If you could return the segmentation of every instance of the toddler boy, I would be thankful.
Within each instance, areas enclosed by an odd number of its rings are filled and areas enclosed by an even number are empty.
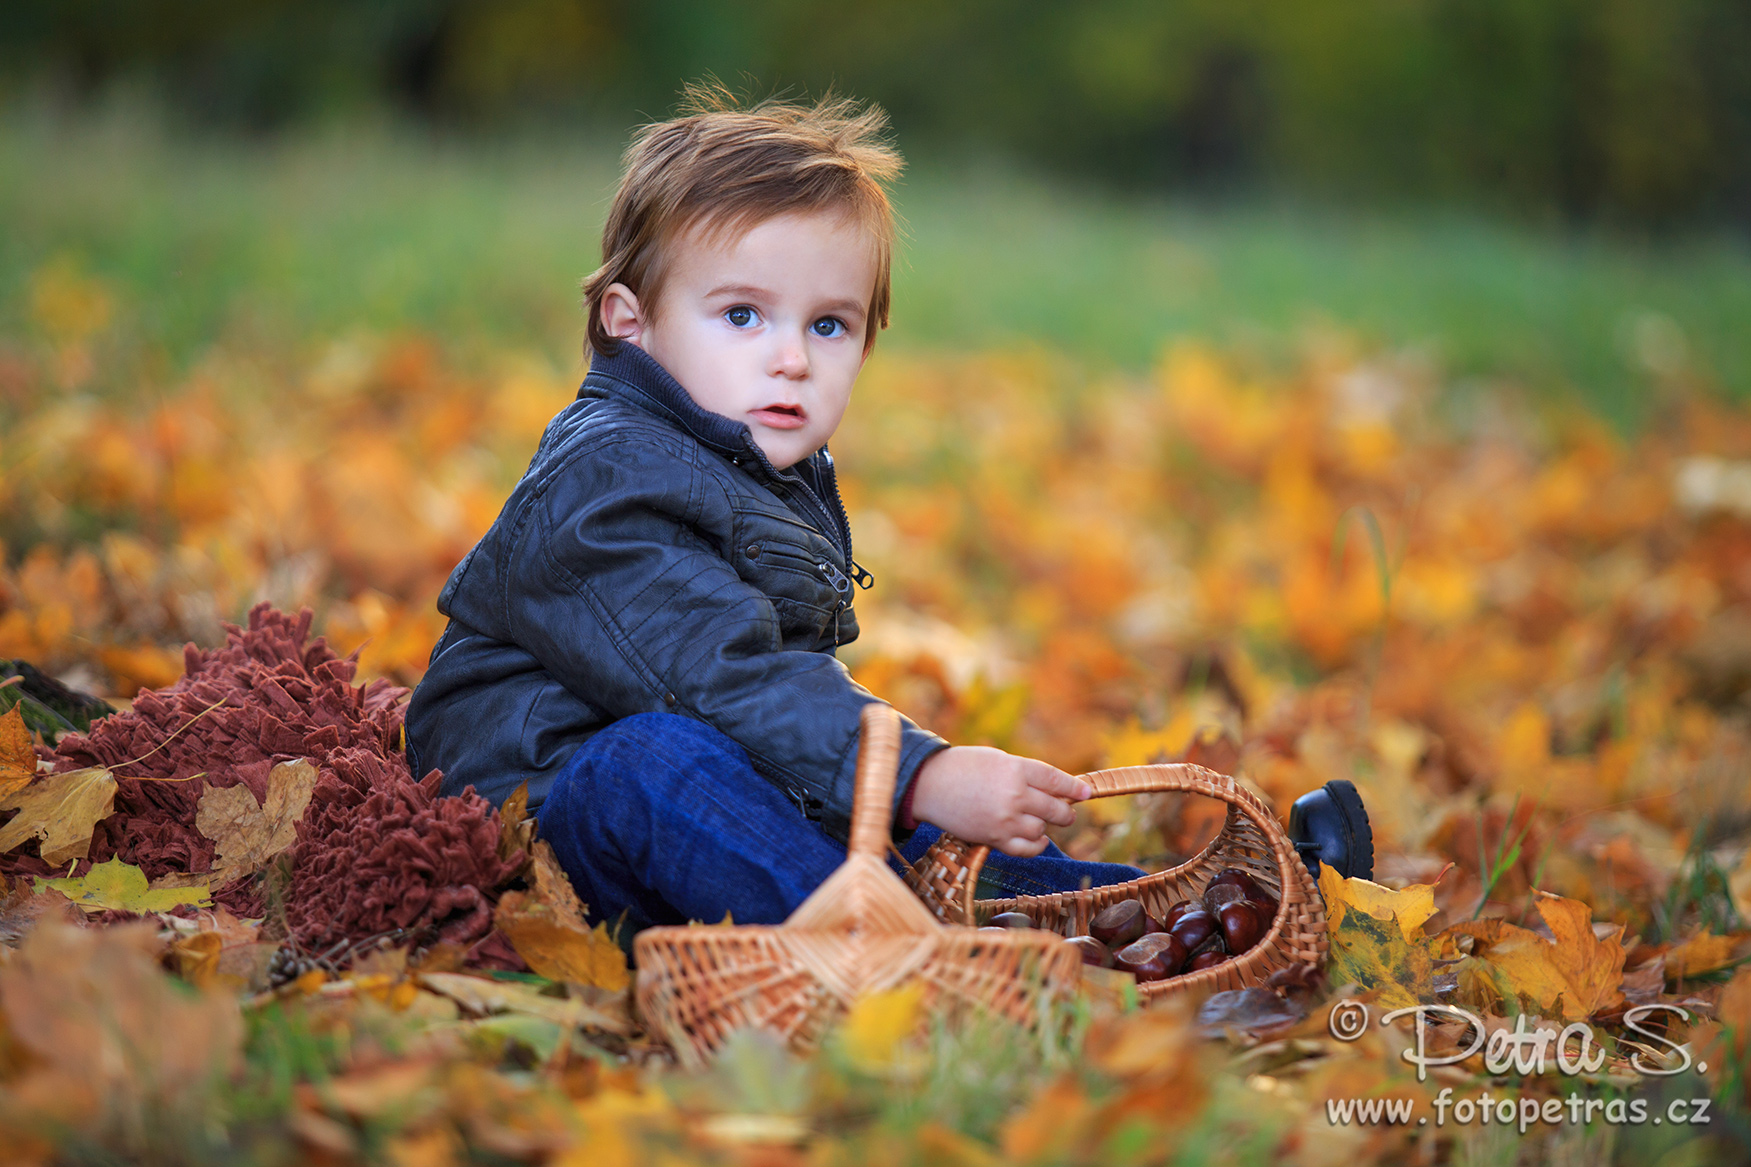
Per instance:
[[[694,92],[686,114],[636,134],[603,233],[603,265],[585,281],[591,366],[576,401],[556,416],[497,521],[453,573],[437,602],[450,621],[408,709],[408,754],[415,773],[441,767],[447,794],[469,785],[499,803],[526,779],[541,831],[593,913],[638,927],[696,919],[778,923],[845,859],[861,707],[877,699],[855,682],[833,652],[858,634],[853,588],[873,582],[852,558],[851,535],[827,447],[889,308],[893,219],[883,185],[900,171],[880,111],[833,99],[809,106],[772,101],[744,110],[717,94]],[[1136,877],[1135,868],[1072,861],[1045,838],[1047,824],[1067,825],[1087,785],[1044,763],[983,747],[955,747],[906,720],[896,790],[896,836],[915,857],[941,829],[995,848],[985,876],[1004,892],[1044,893]]]

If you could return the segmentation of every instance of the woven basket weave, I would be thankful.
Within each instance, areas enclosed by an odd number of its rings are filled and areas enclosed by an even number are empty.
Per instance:
[[[1199,854],[1179,866],[1129,882],[1054,895],[978,900],[972,896],[989,850],[944,834],[907,873],[907,882],[940,920],[976,924],[1004,911],[1024,912],[1038,927],[1064,936],[1087,935],[1089,920],[1107,906],[1135,898],[1157,919],[1174,903],[1198,897],[1217,872],[1228,866],[1246,870],[1281,903],[1268,931],[1252,949],[1213,968],[1137,986],[1144,1001],[1178,991],[1235,989],[1262,984],[1273,972],[1298,963],[1320,963],[1328,950],[1324,906],[1316,885],[1273,812],[1233,778],[1189,763],[1112,769],[1081,775],[1099,797],[1152,792],[1183,792],[1213,797],[1229,804],[1224,827]]]
[[[861,996],[915,981],[923,984],[925,1013],[971,1005],[1032,1029],[1050,1023],[1050,1003],[1073,992],[1081,976],[1080,956],[1057,935],[1026,930],[997,933],[943,925],[887,866],[892,801],[900,747],[899,716],[888,706],[872,703],[864,712],[847,860],[781,926],[651,927],[636,937],[637,1001],[650,1031],[668,1040],[686,1065],[702,1066],[734,1030],[753,1027],[773,1032],[799,1050],[814,1047],[829,1024]]]

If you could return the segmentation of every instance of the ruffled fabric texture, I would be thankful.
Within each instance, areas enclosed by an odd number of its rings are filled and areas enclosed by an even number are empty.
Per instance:
[[[50,756],[58,772],[97,764],[117,771],[115,813],[98,824],[88,855],[75,872],[117,856],[155,879],[177,872],[204,873],[212,868],[215,845],[195,828],[197,806],[205,788],[246,785],[259,802],[265,797],[269,773],[277,763],[306,757],[317,767],[320,778],[293,845],[286,915],[294,936],[306,948],[403,928],[435,926],[443,938],[466,944],[487,935],[497,888],[519,869],[522,856],[499,860],[497,810],[471,791],[439,799],[437,770],[416,782],[403,754],[403,704],[409,691],[381,679],[355,687],[356,658],[337,656],[322,638],[310,639],[311,611],[292,616],[261,603],[249,613],[248,628],[226,625],[226,645],[210,651],[187,645],[184,676],[169,688],[142,691],[130,709],[97,722],[89,734],[65,736]],[[249,878],[215,889],[213,898],[241,916],[259,916],[264,908],[260,880]],[[51,871],[29,845],[0,858],[0,873],[48,875]]]

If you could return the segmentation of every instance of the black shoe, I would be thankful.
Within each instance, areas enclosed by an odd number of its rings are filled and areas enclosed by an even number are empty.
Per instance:
[[[1322,862],[1331,865],[1341,876],[1372,879],[1374,857],[1372,831],[1362,800],[1353,783],[1343,779],[1335,779],[1295,800],[1291,810],[1289,836],[1310,873],[1317,879]]]

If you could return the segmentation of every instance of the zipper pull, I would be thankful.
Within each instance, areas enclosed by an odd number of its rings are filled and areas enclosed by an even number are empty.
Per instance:
[[[875,576],[854,560],[849,560],[852,576],[860,589],[867,590],[875,584]]]

